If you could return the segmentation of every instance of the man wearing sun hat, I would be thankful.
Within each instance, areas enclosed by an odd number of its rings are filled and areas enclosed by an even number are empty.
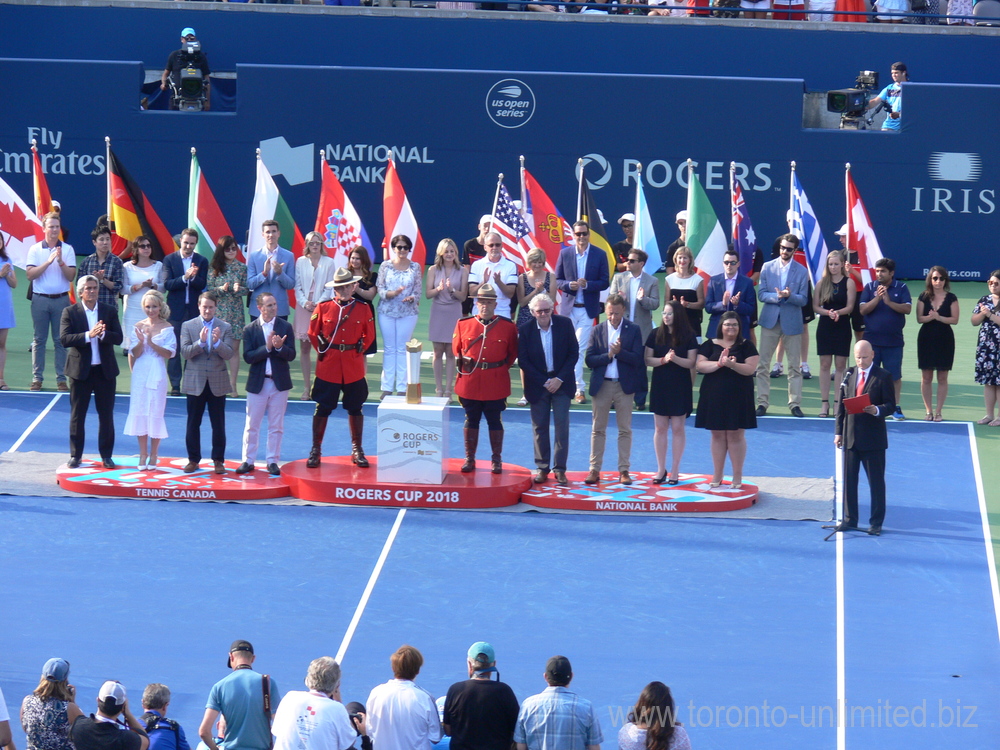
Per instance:
[[[348,268],[339,268],[327,286],[333,289],[335,298],[320,303],[315,309],[310,321],[308,335],[318,355],[315,378],[311,395],[317,404],[313,418],[313,441],[307,464],[307,468],[319,468],[321,460],[321,449],[329,416],[341,398],[348,417],[352,447],[352,462],[360,468],[370,467],[362,446],[364,418],[362,408],[368,394],[365,351],[375,336],[374,320],[369,306],[353,298],[360,277],[354,276]]]
[[[467,661],[469,679],[454,684],[449,688],[444,703],[443,726],[446,733],[451,736],[451,750],[509,750],[513,740],[513,733],[519,710],[519,704],[511,688],[499,680],[494,649],[489,643],[480,641],[472,645],[468,650]],[[497,675],[496,681],[491,678],[493,674]]]
[[[591,702],[567,689],[573,675],[569,659],[558,654],[547,661],[544,677],[549,686],[541,693],[527,698],[522,704],[515,729],[514,738],[517,750],[541,750],[545,748],[563,748],[567,750],[598,750],[603,738],[602,732]]]
[[[199,736],[209,750],[270,750],[272,742],[270,729],[273,712],[277,706],[276,696],[280,695],[277,687],[269,675],[257,673],[252,668],[255,657],[252,643],[238,638],[230,646],[227,664],[232,672],[213,686],[208,699],[204,716],[199,729]],[[216,743],[212,727],[221,714],[225,721],[225,733],[221,745]]]
[[[117,681],[106,681],[100,689],[97,701],[98,710],[96,714],[77,717],[70,728],[70,738],[77,750],[148,750],[149,740],[144,727],[129,709],[125,687]],[[117,718],[122,715],[128,728],[120,728]]]

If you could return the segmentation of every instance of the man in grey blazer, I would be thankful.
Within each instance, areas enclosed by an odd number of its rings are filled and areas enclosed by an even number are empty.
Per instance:
[[[639,326],[643,344],[653,329],[652,312],[660,307],[659,285],[657,279],[644,270],[649,255],[640,249],[633,248],[628,252],[626,262],[628,269],[621,273],[616,274],[611,283],[609,294],[620,294],[625,300],[625,317]],[[641,411],[645,410],[648,382],[643,368],[644,376],[634,396],[635,409]],[[667,286],[665,298],[669,298],[670,292]]]
[[[761,304],[759,319],[760,332],[759,347],[759,361],[755,374],[757,385],[757,418],[765,415],[769,405],[771,359],[779,342],[783,339],[789,364],[788,381],[788,405],[793,416],[804,417],[801,407],[802,382],[801,361],[801,341],[804,330],[802,308],[810,302],[808,274],[805,267],[794,261],[794,255],[799,245],[799,239],[791,233],[779,237],[779,257],[764,264],[760,274],[757,297]]]
[[[224,457],[226,445],[225,420],[226,395],[231,391],[227,362],[234,354],[231,326],[220,318],[216,318],[217,299],[213,292],[205,292],[200,295],[198,301],[199,316],[181,324],[181,355],[186,362],[182,386],[182,390],[186,395],[188,412],[186,442],[189,462],[184,469],[184,473],[192,473],[198,470],[201,457],[201,424],[207,405],[212,428],[212,445],[211,456],[216,474],[225,474]]]

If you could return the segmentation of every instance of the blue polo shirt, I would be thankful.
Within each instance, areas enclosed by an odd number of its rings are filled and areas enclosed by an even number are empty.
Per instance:
[[[891,309],[883,303],[879,303],[872,312],[864,316],[865,324],[864,339],[874,346],[889,347],[902,347],[904,343],[903,331],[906,321],[906,316]],[[894,279],[887,289],[887,298],[896,304],[912,304],[909,288],[902,282]],[[862,304],[874,300],[878,282],[872,281],[865,285],[860,300]]]
[[[249,668],[235,670],[212,687],[206,708],[220,711],[226,720],[226,730],[222,746],[227,750],[269,750],[271,743],[270,726],[263,708],[263,696],[262,675]],[[277,687],[271,679],[270,686],[272,713],[277,708]]]

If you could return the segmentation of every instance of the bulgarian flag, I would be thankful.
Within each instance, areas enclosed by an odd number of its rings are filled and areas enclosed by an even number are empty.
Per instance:
[[[347,267],[350,253],[356,246],[361,245],[367,250],[371,249],[370,240],[357,212],[338,179],[330,167],[321,151],[320,155],[322,180],[320,199],[315,227],[315,231],[323,236],[326,253],[335,260],[335,268]]]
[[[388,256],[388,248],[392,238],[398,235],[403,235],[409,238],[412,244],[411,261],[423,265],[426,258],[425,246],[414,215],[394,165],[394,160],[390,160],[387,166],[384,187],[383,201],[384,221],[383,259]]]
[[[215,245],[220,237],[233,234],[224,217],[201,169],[196,154],[196,149],[191,147],[191,161],[188,206],[188,226],[198,230],[199,238],[195,251],[210,260],[214,256]]]
[[[710,277],[723,273],[723,257],[727,247],[727,237],[722,227],[703,187],[694,172],[693,161],[688,159],[687,226],[686,243],[695,259],[697,270],[707,281]]]
[[[263,249],[264,245],[262,226],[264,221],[272,219],[278,222],[281,234],[279,245],[290,249],[296,258],[301,256],[304,245],[303,237],[292,216],[273,179],[262,160],[258,148],[257,155],[256,182],[246,249],[247,254]]]
[[[110,139],[106,137],[108,174],[108,216],[115,252],[119,252],[123,244],[115,241],[116,237],[131,243],[138,235],[144,235],[150,238],[152,246],[152,259],[159,260],[176,249],[172,236],[158,216],[143,192],[111,149]]]

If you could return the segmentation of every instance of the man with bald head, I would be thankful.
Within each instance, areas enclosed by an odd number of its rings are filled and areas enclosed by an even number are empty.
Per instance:
[[[835,446],[844,448],[844,510],[842,520],[834,527],[835,531],[858,530],[858,483],[860,467],[864,467],[871,494],[871,508],[870,523],[867,533],[876,536],[880,535],[885,513],[885,453],[888,445],[885,421],[896,409],[893,379],[889,372],[873,364],[874,354],[871,344],[863,339],[854,346],[856,366],[850,369],[841,385],[837,412]],[[851,403],[844,403],[849,399],[860,399]]]

